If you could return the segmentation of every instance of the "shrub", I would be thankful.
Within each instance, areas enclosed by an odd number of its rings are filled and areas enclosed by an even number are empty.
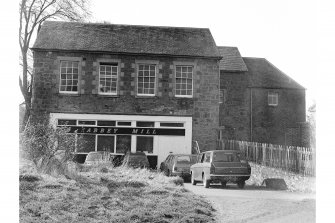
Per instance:
[[[183,186],[184,182],[184,180],[180,177],[174,177],[176,178],[171,178],[170,182],[171,182],[178,186]]]

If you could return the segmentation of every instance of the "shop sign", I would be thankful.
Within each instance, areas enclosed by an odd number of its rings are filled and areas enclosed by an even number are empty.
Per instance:
[[[68,133],[89,134],[111,134],[116,135],[120,134],[127,135],[168,135],[181,136],[185,136],[185,129],[160,128],[145,128],[113,127],[103,127],[81,126],[67,126],[64,128],[69,128]]]

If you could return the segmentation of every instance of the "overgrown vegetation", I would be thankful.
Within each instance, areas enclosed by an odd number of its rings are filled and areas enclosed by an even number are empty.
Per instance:
[[[20,221],[23,222],[162,222],[214,222],[213,210],[210,204],[199,197],[187,191],[182,185],[182,179],[177,177],[167,177],[160,173],[150,171],[146,169],[134,169],[122,167],[114,168],[107,165],[97,165],[80,169],[86,172],[79,171],[71,180],[64,177],[55,178],[48,175],[40,174],[32,168],[32,164],[24,164],[29,168],[21,168],[20,175]]]
[[[245,182],[247,185],[260,186],[261,186],[265,178],[283,178],[285,181],[287,185],[289,191],[315,193],[316,189],[315,188],[315,177],[308,177],[297,174],[291,172],[287,172],[280,169],[273,168],[260,165],[254,163],[250,163],[252,172],[251,171],[251,176],[249,180]]]

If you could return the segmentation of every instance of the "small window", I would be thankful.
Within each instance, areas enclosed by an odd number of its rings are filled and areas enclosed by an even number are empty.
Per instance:
[[[163,127],[184,127],[184,123],[160,123],[160,126]]]
[[[79,72],[79,61],[61,61],[60,64],[60,78],[59,91],[62,93],[78,93]]]
[[[139,95],[154,96],[155,94],[156,72],[156,65],[148,64],[138,64],[137,84],[137,95]]]
[[[78,125],[85,125],[89,126],[87,125],[94,126],[96,125],[96,121],[88,120],[78,120]]]
[[[131,122],[123,122],[121,121],[116,123],[118,124],[116,125],[121,126],[131,126]]]
[[[184,97],[192,97],[193,93],[193,82],[192,84],[193,76],[193,66],[176,66],[175,81],[175,96]]]
[[[225,104],[226,103],[226,99],[227,91],[226,89],[220,89],[220,94],[219,103],[221,104]]]
[[[68,126],[69,125],[76,125],[77,121],[77,120],[62,119],[58,119],[58,125]]]
[[[142,122],[138,121],[136,125],[138,127],[154,127],[154,122]]]
[[[97,121],[97,125],[100,126],[115,126],[116,121],[115,123],[115,121],[111,121],[99,120],[101,121]]]
[[[137,146],[136,151],[151,153],[153,153],[153,137],[139,136],[137,136]]]
[[[268,105],[273,106],[277,106],[278,104],[278,93],[270,92],[268,94]]]
[[[118,64],[116,63],[100,63],[99,68],[99,94],[106,95],[117,95],[117,91],[118,73]]]

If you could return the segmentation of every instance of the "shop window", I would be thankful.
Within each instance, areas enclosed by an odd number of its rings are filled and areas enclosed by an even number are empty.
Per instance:
[[[99,120],[101,121],[97,121],[97,125],[100,126],[115,126],[116,121],[115,123],[115,121],[111,121]]]
[[[268,105],[271,106],[277,106],[278,104],[278,93],[272,92],[268,92]]]
[[[62,93],[78,93],[79,72],[79,61],[60,61],[60,78],[59,91]]]
[[[137,83],[137,95],[154,96],[155,94],[156,73],[156,65],[150,64],[138,64]]]
[[[95,143],[96,137],[95,135],[85,134],[78,134],[77,139],[77,152],[80,153],[87,153],[93,151],[95,151]]]
[[[88,120],[78,120],[78,125],[81,125],[94,126],[96,125],[96,121]]]
[[[131,126],[131,122],[125,122],[119,121],[121,122],[117,122],[118,126]]]
[[[61,125],[65,126],[72,125],[76,125],[77,121],[77,120],[62,119],[58,119],[58,125],[60,126]]]
[[[153,137],[139,136],[137,136],[137,144],[136,151],[151,153],[153,153]]]
[[[163,127],[184,127],[184,123],[160,123],[160,126]]]
[[[97,137],[97,151],[104,151],[112,153],[114,153],[114,146],[115,136],[99,135]]]
[[[58,150],[67,150],[73,152],[75,151],[76,135],[74,134],[65,134],[58,136]]]
[[[193,66],[176,66],[175,81],[175,96],[184,97],[192,97],[193,93]]]
[[[154,127],[154,122],[144,122],[138,121],[136,124],[137,127]]]
[[[116,149],[116,153],[120,153],[124,154],[124,153],[132,151],[131,150],[131,135],[119,135],[117,136]]]
[[[99,94],[108,95],[117,95],[117,91],[118,73],[118,64],[116,63],[100,63],[99,68]]]

